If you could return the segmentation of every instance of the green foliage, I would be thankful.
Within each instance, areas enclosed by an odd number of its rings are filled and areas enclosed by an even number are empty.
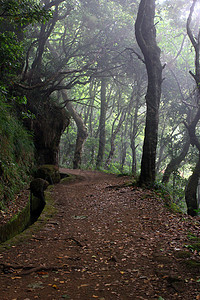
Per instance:
[[[176,203],[172,202],[170,205],[169,209],[173,212],[176,213],[183,213],[181,209],[180,208]]]
[[[14,32],[10,32],[8,31],[6,32],[0,33],[0,63],[1,77],[0,75],[1,80],[5,81],[5,79],[8,80],[8,77],[11,81],[13,79],[13,75],[16,73],[20,66],[22,61],[23,55],[23,51],[22,42],[19,42],[17,36]]]
[[[25,26],[29,25],[39,21],[44,22],[48,20],[51,15],[50,11],[47,11],[34,1],[32,0],[22,0],[18,1],[12,0],[0,0],[0,81],[5,83],[7,85],[12,85],[15,76],[20,72],[23,65],[24,57],[24,46],[23,31]]]
[[[0,207],[1,209],[6,207],[10,201],[14,199],[14,195],[20,191],[27,183],[29,178],[30,173],[30,169],[33,163],[33,154],[34,150],[31,136],[23,127],[16,117],[13,116],[10,106],[7,105],[5,97],[4,97],[1,92],[0,97]]]
[[[157,195],[164,199],[165,203],[170,210],[175,213],[182,213],[184,212],[184,208],[182,202],[175,202],[173,196],[174,190],[171,185],[166,186],[166,185],[160,182],[155,182],[154,186],[153,187],[156,191]],[[181,189],[180,194],[183,195],[183,191]],[[176,186],[177,190],[177,194],[179,191],[178,186],[177,188]]]
[[[200,237],[198,237],[195,235],[191,233],[188,233],[188,239],[193,241],[197,241],[200,242]]]
[[[188,238],[190,242],[190,244],[186,244],[185,247],[187,248],[191,250],[189,251],[200,253],[200,237],[190,233],[188,234]]]
[[[200,242],[197,242],[189,245],[185,245],[185,247],[190,249],[194,252],[195,251],[200,252]]]
[[[25,130],[21,122],[14,113],[16,109],[16,105],[26,105],[27,101],[26,96],[19,91],[16,93],[14,89],[14,82],[18,80],[18,75],[21,74],[25,57],[25,49],[24,30],[27,25],[39,22],[46,22],[51,16],[51,12],[43,7],[33,0],[0,0],[0,209],[5,208],[14,199],[14,195],[20,191],[27,183],[29,179],[30,171],[34,162],[34,149],[31,134]],[[28,111],[21,118],[29,118],[35,117]]]
[[[5,19],[15,26],[23,26],[29,24],[33,24],[40,21],[44,22],[51,17],[51,13],[48,9],[48,11],[35,1],[33,0],[22,0],[18,1],[14,0],[0,0],[0,21],[5,20]]]

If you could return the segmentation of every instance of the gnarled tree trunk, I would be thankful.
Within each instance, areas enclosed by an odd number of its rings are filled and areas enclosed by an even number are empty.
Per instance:
[[[24,119],[24,123],[27,128],[34,133],[34,143],[36,151],[35,155],[37,164],[41,165],[44,164],[49,164],[58,165],[58,161],[59,145],[61,136],[65,129],[69,123],[69,118],[66,109],[55,105],[50,99],[43,99],[39,94],[31,92],[27,97],[28,101],[26,107],[27,111],[29,111],[36,116],[32,119],[28,118]]]
[[[143,54],[148,76],[148,85],[146,97],[147,112],[146,117],[145,135],[143,148],[143,152],[141,166],[141,172],[139,182],[141,184],[150,185],[154,183],[155,179],[155,168],[157,140],[158,133],[159,111],[159,107],[161,94],[162,74],[162,66],[160,60],[160,49],[157,45],[156,38],[156,31],[154,23],[155,11],[155,0],[141,0],[139,7],[137,18],[135,25],[135,32],[137,41],[140,48]]]

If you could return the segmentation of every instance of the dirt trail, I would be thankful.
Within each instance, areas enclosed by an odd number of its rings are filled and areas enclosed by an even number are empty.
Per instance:
[[[187,259],[177,256],[188,241],[188,232],[199,233],[199,220],[194,220],[170,213],[151,191],[122,186],[129,179],[92,171],[78,171],[62,169],[61,172],[66,172],[81,176],[77,180],[67,184],[63,183],[57,184],[52,192],[57,212],[40,231],[34,233],[30,239],[23,242],[0,254],[0,300],[62,299],[105,300],[122,300],[129,299],[134,300],[141,299],[145,300],[158,299],[170,300],[175,299],[183,299],[187,300],[200,299],[200,278],[199,267],[192,268],[187,265]]]

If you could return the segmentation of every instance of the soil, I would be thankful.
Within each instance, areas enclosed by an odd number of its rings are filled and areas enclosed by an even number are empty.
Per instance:
[[[172,213],[154,191],[134,187],[126,184],[131,180],[127,177],[118,177],[114,175],[91,171],[77,171],[62,169],[61,172],[79,175],[78,179],[69,183],[62,182],[54,186],[52,193],[55,200],[56,214],[38,231],[33,234],[29,239],[17,244],[0,254],[0,300],[62,299],[105,300],[123,300],[127,299],[136,300],[140,299],[145,300],[157,299],[161,300],[186,299],[184,300],[200,299],[200,254],[190,246],[192,237],[199,235],[200,219]]]

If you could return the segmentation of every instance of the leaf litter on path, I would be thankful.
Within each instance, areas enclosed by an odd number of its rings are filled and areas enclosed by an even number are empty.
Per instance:
[[[59,184],[54,187],[53,194],[58,212],[49,223],[56,224],[55,229],[47,231],[42,227],[28,242],[23,242],[2,253],[0,257],[0,294],[3,299],[10,300],[16,298],[16,292],[19,299],[29,298],[34,299],[80,299],[87,300],[91,299],[108,300],[136,300],[140,299],[147,300],[160,299],[171,300],[181,299],[185,300],[198,299],[200,293],[199,284],[199,267],[190,267],[186,264],[192,259],[199,260],[199,254],[183,246],[189,244],[188,236],[189,232],[196,236],[199,232],[199,219],[170,213],[153,191],[123,185],[131,178],[120,178],[113,175],[96,172],[78,170],[84,179],[65,185]],[[191,256],[185,259],[175,257],[175,253],[183,250],[188,252]],[[15,268],[18,264],[22,269]],[[9,269],[8,265],[15,267]],[[17,277],[13,281],[12,277]],[[174,281],[177,277],[179,281]]]

